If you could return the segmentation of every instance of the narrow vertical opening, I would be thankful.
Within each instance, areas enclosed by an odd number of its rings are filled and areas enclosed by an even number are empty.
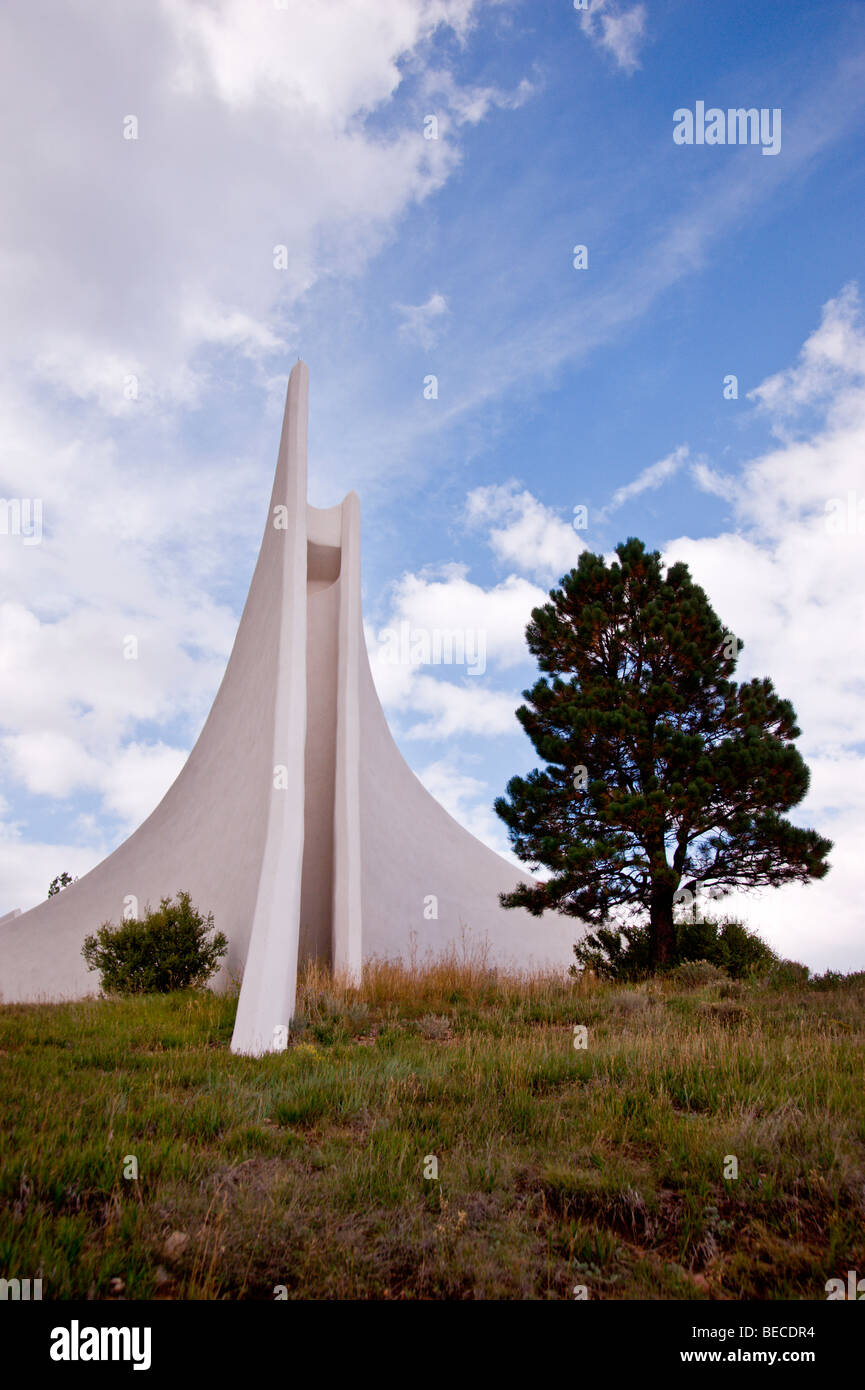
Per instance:
[[[334,827],[334,786],[335,782],[339,620],[341,547],[308,542],[307,593],[307,726],[305,753],[305,819],[300,921],[299,964],[312,959],[330,967],[332,961]]]

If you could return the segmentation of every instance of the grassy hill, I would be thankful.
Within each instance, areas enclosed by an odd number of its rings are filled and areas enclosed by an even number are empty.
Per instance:
[[[272,1298],[278,1285],[292,1298],[573,1298],[576,1284],[600,1299],[825,1299],[825,1280],[865,1266],[865,976],[779,986],[738,984],[684,968],[678,980],[624,988],[587,980],[513,979],[453,961],[428,970],[370,969],[360,990],[342,990],[312,973],[303,987],[300,1032],[286,1052],[254,1061],[229,1054],[235,1001],[205,993],[0,1009],[0,1277],[44,1278],[44,1298]],[[574,1025],[586,1027],[586,1048],[574,1048]],[[438,1180],[423,1176],[430,1155],[438,1160]],[[728,1155],[738,1162],[738,1178],[723,1176]]]

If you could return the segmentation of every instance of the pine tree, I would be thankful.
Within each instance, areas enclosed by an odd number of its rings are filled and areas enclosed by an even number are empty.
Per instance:
[[[534,870],[545,865],[552,877],[501,896],[504,907],[524,907],[536,916],[551,908],[596,925],[607,922],[611,908],[624,905],[649,917],[655,968],[670,963],[674,945],[673,902],[684,879],[705,885],[713,898],[738,889],[824,877],[832,843],[814,831],[795,826],[782,815],[802,800],[809,786],[809,772],[793,741],[800,736],[792,704],[777,695],[770,680],[732,681],[741,644],[721,623],[683,562],[663,574],[660,556],[633,538],[617,547],[618,563],[586,551],[543,606],[533,611],[526,638],[543,674],[516,715],[546,766],[511,780],[495,808],[507,825],[515,853]]]
[[[64,871],[52,880],[48,893],[48,897],[55,896],[60,893],[62,889],[76,881],[68,872]]]

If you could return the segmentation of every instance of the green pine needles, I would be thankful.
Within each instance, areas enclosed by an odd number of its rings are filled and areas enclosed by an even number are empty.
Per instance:
[[[660,555],[633,537],[616,548],[618,559],[607,566],[602,556],[585,552],[542,607],[535,609],[525,635],[543,673],[516,714],[546,767],[511,780],[495,808],[507,825],[515,853],[535,871],[543,864],[550,879],[501,895],[504,907],[524,907],[536,916],[551,908],[597,926],[608,922],[611,909],[623,907],[649,921],[653,967],[669,965],[675,954],[674,899],[683,885],[717,899],[730,891],[824,877],[831,841],[783,817],[806,796],[810,774],[793,742],[800,734],[792,704],[778,696],[768,678],[737,684],[732,678],[741,644],[721,623],[683,562],[663,573]]]

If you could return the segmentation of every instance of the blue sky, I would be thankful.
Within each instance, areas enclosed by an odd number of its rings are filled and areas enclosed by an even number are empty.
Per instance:
[[[36,0],[3,13],[4,90],[16,116],[0,260],[4,316],[0,469],[2,496],[44,500],[42,544],[0,535],[0,912],[36,903],[60,868],[83,874],[148,814],[181,766],[209,708],[229,652],[264,523],[287,373],[300,353],[311,367],[310,496],[328,506],[354,486],[363,503],[365,608],[372,662],[391,724],[410,765],[463,822],[501,850],[507,843],[490,806],[510,775],[534,765],[512,713],[533,673],[521,640],[531,607],[585,545],[604,553],[632,533],[691,566],[722,618],[743,640],[742,675],[768,674],[797,707],[814,785],[797,818],[837,840],[827,881],[733,903],[783,951],[816,966],[862,966],[858,847],[865,824],[862,533],[827,531],[826,503],[853,490],[865,500],[865,339],[856,287],[863,282],[865,8],[861,4],[596,0],[586,13],[565,0],[289,0],[284,8],[225,0],[55,8]],[[471,625],[486,633],[487,669],[386,667],[377,634],[402,621],[425,627]],[[781,109],[781,147],[674,144],[674,110],[706,106]],[[139,637],[139,660],[121,659],[126,634]],[[724,376],[737,375],[738,399],[723,399]],[[573,268],[574,245],[588,246],[588,268]],[[579,504],[588,507],[588,529],[570,525]],[[438,399],[422,395],[427,375],[438,377]],[[437,118],[438,139],[423,139],[427,117]],[[133,113],[138,139],[122,138]]]

